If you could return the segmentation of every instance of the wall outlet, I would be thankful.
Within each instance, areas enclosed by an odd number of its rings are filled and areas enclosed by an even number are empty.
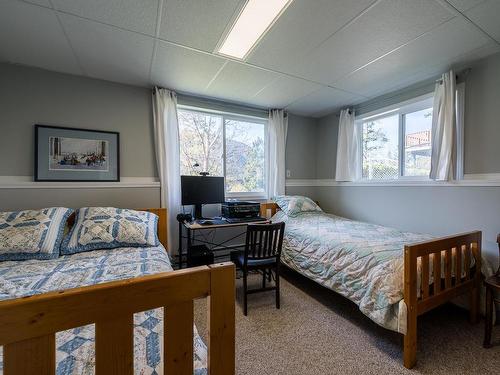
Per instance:
[[[291,171],[287,169],[286,172],[286,178],[290,178],[291,176]]]

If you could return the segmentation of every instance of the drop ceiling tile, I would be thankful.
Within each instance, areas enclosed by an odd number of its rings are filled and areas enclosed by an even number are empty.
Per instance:
[[[52,0],[54,7],[59,10],[76,15],[130,30],[154,36],[155,32],[158,9],[158,0],[104,0]]]
[[[326,0],[294,0],[259,43],[249,57],[248,61],[260,66],[285,71],[291,63],[324,41],[367,7],[375,0],[340,0],[336,1]]]
[[[486,0],[447,0],[449,3],[459,10],[459,11],[464,12],[472,8],[485,1]]]
[[[54,12],[49,9],[26,3],[12,0],[2,0],[0,4],[0,60],[15,63],[23,64],[66,73],[77,74],[82,74],[75,57]]]
[[[468,53],[490,43],[490,39],[461,17],[453,19],[394,52],[334,83],[334,86],[367,96],[379,95],[403,84],[409,84],[408,79],[414,78],[420,71],[433,77],[429,69],[433,66],[450,66],[462,60],[463,56]]]
[[[83,68],[89,76],[112,81],[143,86],[149,86],[149,71],[153,50],[153,38],[99,23],[68,15],[60,15],[61,19],[67,34]]]
[[[412,84],[428,80],[431,78],[437,77],[449,69],[453,69],[457,72],[470,67],[472,65],[478,60],[485,58],[494,54],[500,52],[500,47],[495,42],[490,42],[476,49],[466,53],[457,58],[457,62],[445,62],[447,61],[438,62],[425,66],[425,68],[413,74],[408,75],[406,82],[405,81],[401,81],[399,86],[391,89],[390,92],[405,88]]]
[[[154,84],[184,92],[200,95],[203,95],[207,86],[213,78],[225,63],[225,59],[173,45],[160,41],[157,46],[156,56],[152,68],[152,80]]]
[[[160,38],[187,46],[213,52],[226,27],[232,20],[235,13],[245,1],[239,0],[220,0],[216,1],[212,0],[169,0],[164,2],[160,31]]]
[[[499,42],[500,42],[500,0],[488,0],[483,3],[465,13],[469,18]]]
[[[23,1],[38,5],[49,8],[53,8],[52,7],[49,0],[23,0]]]
[[[305,78],[322,83],[328,84],[353,71],[398,47],[410,41],[453,17],[452,13],[433,0],[385,0],[378,3],[349,25],[337,33],[303,59],[298,59],[293,74]]]
[[[323,88],[306,96],[287,106],[286,109],[293,113],[306,116],[321,117],[327,114],[337,111],[343,107],[353,105],[363,101],[367,98],[329,87],[323,87]]]
[[[252,104],[269,108],[283,108],[300,98],[320,89],[322,86],[308,81],[287,76],[282,75],[277,78],[266,86],[253,97],[250,101]]]
[[[220,72],[207,89],[207,94],[218,98],[241,102],[247,102],[279,75],[274,73],[235,62],[229,61]]]

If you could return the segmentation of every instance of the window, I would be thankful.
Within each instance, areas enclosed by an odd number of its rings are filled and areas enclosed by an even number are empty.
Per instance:
[[[428,176],[430,171],[431,163],[431,140],[432,118],[433,107],[417,111],[403,115],[404,141],[404,165],[403,176]]]
[[[362,176],[366,179],[393,179],[398,177],[399,169],[398,165],[399,161],[398,132],[398,126],[399,116],[395,115],[374,120],[370,120],[363,122],[362,140],[363,160],[362,158],[363,168]]]
[[[427,178],[430,172],[431,154],[432,96],[428,96],[392,110],[362,118],[356,122],[361,128],[361,158],[362,178],[368,180],[387,180],[403,178]]]
[[[263,119],[229,114],[208,112],[183,108],[178,110],[179,120],[181,175],[197,175],[201,172],[207,172],[213,176],[225,176],[226,194],[229,197],[266,197],[266,160],[265,155],[266,129],[267,121]]]

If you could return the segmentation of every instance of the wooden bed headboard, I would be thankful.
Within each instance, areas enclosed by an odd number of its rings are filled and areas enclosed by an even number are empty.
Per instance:
[[[167,208],[143,208],[137,210],[150,212],[156,214],[158,217],[158,221],[157,232],[159,240],[164,247],[169,251],[173,249],[168,249],[168,241],[167,218]]]
[[[140,208],[135,210],[144,211],[153,213],[157,215],[159,219],[158,220],[157,233],[159,240],[164,247],[168,250],[168,243],[167,220],[167,208]],[[70,227],[74,226],[75,217],[75,213],[72,213],[68,219],[67,222]]]
[[[277,211],[281,210],[280,209],[278,205],[274,202],[265,202],[260,204],[260,216],[263,217],[269,218],[275,215]]]

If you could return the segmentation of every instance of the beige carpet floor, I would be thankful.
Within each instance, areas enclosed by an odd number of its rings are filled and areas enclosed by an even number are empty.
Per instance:
[[[285,271],[282,279],[281,298],[281,310],[274,309],[274,292],[261,293],[249,296],[249,309],[247,318],[242,312],[241,280],[237,280],[236,327],[236,359],[237,375],[285,374],[289,375],[364,374],[500,374],[500,344],[488,350],[482,348],[484,322],[474,325],[468,324],[466,311],[452,305],[446,305],[419,318],[418,364],[412,371],[402,367],[402,336],[378,326],[360,312],[355,304],[342,297],[291,271]],[[200,300],[195,303],[195,319],[201,335],[206,336],[206,301]],[[495,342],[500,342],[500,327],[496,326]],[[255,275],[252,282],[256,285],[262,280]]]

